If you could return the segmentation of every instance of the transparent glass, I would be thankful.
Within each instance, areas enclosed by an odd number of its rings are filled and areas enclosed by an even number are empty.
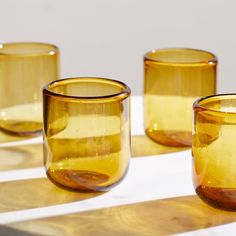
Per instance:
[[[209,95],[215,94],[216,90],[216,72],[217,60],[215,56],[209,52],[193,49],[175,48],[173,49],[164,49],[151,51],[145,54],[144,59],[144,123],[146,134],[152,139],[157,142],[165,145],[178,147],[191,146],[192,134],[192,104],[197,98]]]
[[[201,199],[212,206],[228,210],[236,210],[236,147],[235,143],[236,139],[236,94],[227,94],[225,95],[218,95],[206,97],[196,101],[193,106],[194,112],[194,126],[192,152],[193,158],[193,180],[196,192]]]
[[[26,42],[24,43],[12,43],[0,44],[0,130],[8,134],[23,136],[35,136],[41,134],[43,125],[42,118],[42,89],[44,85],[54,80],[59,79],[59,51],[57,47],[51,44],[37,43],[30,43]]]
[[[70,190],[90,192],[91,191],[107,191],[114,185],[120,182],[126,174],[128,168],[130,155],[130,126],[129,103],[130,89],[124,84],[118,81],[100,78],[71,78],[53,82],[43,89],[44,139],[44,162],[47,175],[52,182],[59,186]]]

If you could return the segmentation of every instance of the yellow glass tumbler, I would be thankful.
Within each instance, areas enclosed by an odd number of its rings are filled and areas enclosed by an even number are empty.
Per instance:
[[[192,150],[193,160],[193,180],[196,192],[201,199],[212,206],[227,210],[236,210],[236,147],[235,143],[236,139],[236,94],[227,94],[221,95],[209,96],[196,101],[193,106],[194,112],[194,126]]]
[[[216,90],[216,74],[217,58],[211,53],[200,50],[180,48],[174,48],[172,49],[167,49],[153,50],[145,54],[144,59],[144,121],[145,131],[148,136],[155,141],[164,145],[180,147],[191,146],[192,134],[192,104],[197,98],[209,95],[215,94]]]
[[[43,126],[42,111],[42,89],[44,85],[54,80],[59,79],[59,49],[54,45],[42,43],[35,43],[26,42],[22,43],[12,43],[0,44],[0,130],[8,134],[19,136],[35,136],[41,134]]]
[[[129,102],[130,90],[126,85],[121,82],[102,78],[86,77],[82,78],[70,78],[52,82],[43,89],[44,139],[44,162],[47,175],[53,183],[63,188],[76,191],[88,192],[95,191],[105,191],[121,181],[127,172],[130,156],[130,127]]]

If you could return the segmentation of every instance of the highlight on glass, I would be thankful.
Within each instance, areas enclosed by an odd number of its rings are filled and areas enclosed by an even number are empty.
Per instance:
[[[54,45],[43,43],[21,42],[23,43],[16,42],[18,43],[10,43],[0,44],[0,130],[7,134],[18,136],[36,136],[42,133],[43,124],[42,117],[42,89],[44,85],[54,80],[59,79],[59,49]]]
[[[44,164],[48,178],[55,184],[63,188],[75,191],[89,192],[98,191],[106,191],[123,179],[128,169],[130,156],[130,114],[129,110],[130,98],[130,90],[124,83],[109,79],[89,77],[71,78],[55,81],[44,87],[43,92],[44,139]]]
[[[209,96],[196,101],[193,106],[194,112],[194,126],[192,152],[193,158],[193,181],[196,192],[201,199],[212,206],[223,209],[235,211],[236,209],[236,159],[236,147],[235,143],[236,137],[236,94],[225,94],[221,95]]]
[[[192,138],[192,103],[198,98],[216,93],[216,75],[217,59],[212,53],[201,50],[181,48],[173,48],[167,49],[153,50],[145,54],[144,59],[144,124],[146,134],[153,140],[164,145],[180,147],[191,146]]]

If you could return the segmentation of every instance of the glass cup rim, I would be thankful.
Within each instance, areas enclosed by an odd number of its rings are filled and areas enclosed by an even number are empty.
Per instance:
[[[144,54],[144,60],[147,60],[155,62],[162,64],[170,64],[183,65],[190,64],[188,65],[203,64],[213,64],[217,63],[217,59],[216,55],[209,51],[200,49],[180,47],[173,47],[171,48],[166,48],[154,49],[149,51]],[[173,51],[184,51],[204,53],[210,55],[212,58],[209,60],[201,60],[194,62],[186,62],[188,61],[182,62],[172,62],[168,60],[160,60],[151,58],[149,55],[154,54],[158,52],[170,52]]]
[[[216,114],[229,114],[236,115],[236,110],[235,112],[229,111],[225,111],[209,108],[205,107],[204,105],[200,105],[200,102],[209,100],[213,98],[217,98],[224,97],[234,96],[236,101],[236,93],[222,93],[224,94],[219,94],[211,95],[203,97],[202,97],[198,99],[194,102],[192,107],[193,107],[194,111],[196,109],[201,109],[203,111],[208,111],[212,112]],[[217,99],[218,101],[223,99]]]
[[[51,96],[60,98],[61,99],[71,99],[84,102],[89,101],[100,101],[104,102],[105,101],[101,99],[110,100],[122,100],[130,96],[131,92],[130,88],[124,83],[120,81],[101,77],[89,77],[84,76],[82,77],[74,77],[61,79],[55,80],[51,82],[43,87],[43,94],[47,94]],[[105,84],[107,83],[111,83],[115,86],[119,86],[119,87],[123,88],[121,92],[106,95],[96,96],[83,96],[67,95],[54,92],[50,90],[50,86],[52,86],[56,84],[67,83],[65,82],[70,83],[80,80],[80,82],[85,81],[95,81],[100,82]]]
[[[49,55],[53,55],[59,52],[59,48],[55,45],[50,43],[40,42],[8,42],[4,43],[0,43],[0,56],[10,56],[8,57],[15,56],[13,57],[20,56],[34,56]],[[46,50],[40,50],[36,52],[21,53],[13,52],[12,53],[8,52],[1,52],[1,49],[5,46],[16,46],[14,47],[28,46],[26,45],[31,46],[44,46],[50,48]]]

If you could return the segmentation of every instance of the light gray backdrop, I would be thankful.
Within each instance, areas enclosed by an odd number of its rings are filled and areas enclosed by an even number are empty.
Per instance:
[[[106,0],[0,0],[0,42],[31,41],[49,42],[58,45],[61,51],[61,67],[62,77],[83,76],[98,76],[107,77],[124,81],[132,88],[133,94],[142,94],[143,78],[143,54],[152,49],[167,47],[189,47],[207,50],[216,54],[219,60],[218,81],[218,92],[236,92],[236,58],[236,1],[232,0]]]

